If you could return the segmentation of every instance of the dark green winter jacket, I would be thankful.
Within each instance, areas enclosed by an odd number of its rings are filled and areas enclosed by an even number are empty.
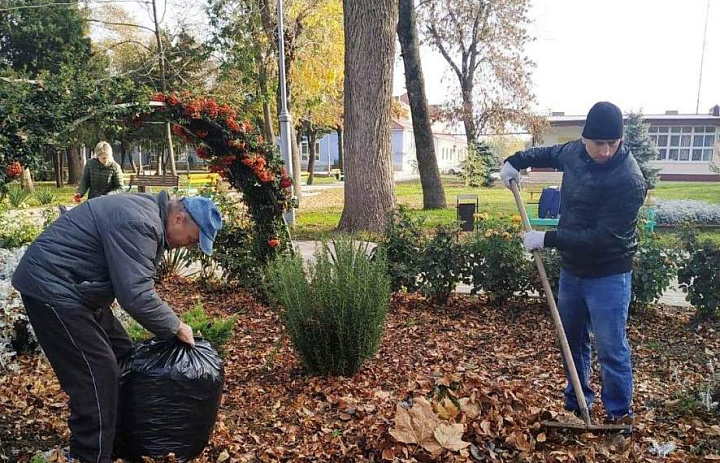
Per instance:
[[[86,163],[81,180],[78,186],[77,192],[83,197],[89,189],[88,199],[109,194],[122,192],[124,187],[122,171],[118,163],[113,160],[106,166],[100,163],[96,158],[92,158]]]

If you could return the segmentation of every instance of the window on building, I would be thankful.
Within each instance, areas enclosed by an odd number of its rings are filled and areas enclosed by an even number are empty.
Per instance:
[[[675,161],[704,162],[711,161],[713,156],[713,148],[716,138],[716,127],[712,126],[651,126],[649,130],[650,137],[658,148],[658,155],[656,159],[666,161]]]
[[[307,140],[302,140],[301,145],[301,161],[308,161],[309,157],[309,145]],[[320,145],[318,140],[315,145],[315,160],[318,161],[320,152]]]

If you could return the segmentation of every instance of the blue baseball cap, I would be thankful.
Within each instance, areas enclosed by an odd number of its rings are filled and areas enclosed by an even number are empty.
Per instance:
[[[200,230],[199,243],[201,250],[208,256],[212,255],[213,247],[213,243],[218,231],[222,228],[222,221],[221,214],[214,202],[208,198],[197,196],[187,197],[182,198],[182,202],[185,208],[191,216],[198,226]]]

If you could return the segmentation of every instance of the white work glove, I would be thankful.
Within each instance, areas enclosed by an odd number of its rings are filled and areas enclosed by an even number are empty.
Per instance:
[[[500,171],[500,177],[507,188],[511,188],[510,185],[510,181],[514,180],[519,184],[520,179],[520,175],[519,171],[514,168],[508,161],[504,162]]]
[[[523,242],[525,250],[529,252],[535,250],[542,249],[544,246],[545,232],[531,231],[527,232],[523,235]]]

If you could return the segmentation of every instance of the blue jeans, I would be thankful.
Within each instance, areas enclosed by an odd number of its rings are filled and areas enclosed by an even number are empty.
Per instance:
[[[602,400],[609,418],[616,418],[631,413],[631,405],[633,385],[631,354],[626,331],[626,325],[631,294],[631,272],[598,278],[579,278],[563,269],[560,280],[558,307],[564,328],[588,406],[592,405],[595,395],[589,383],[591,367],[590,331],[594,333],[595,345],[601,370],[602,392]],[[578,410],[579,406],[566,367],[565,371],[568,382],[565,392],[565,407],[571,410]]]

